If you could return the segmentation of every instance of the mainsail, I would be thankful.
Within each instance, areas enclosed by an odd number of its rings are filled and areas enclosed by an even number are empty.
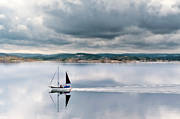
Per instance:
[[[67,71],[66,73],[66,84],[71,84],[71,83],[68,76]]]

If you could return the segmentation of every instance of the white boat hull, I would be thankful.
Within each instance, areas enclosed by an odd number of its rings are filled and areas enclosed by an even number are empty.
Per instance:
[[[72,88],[52,88],[50,92],[51,93],[70,93]]]

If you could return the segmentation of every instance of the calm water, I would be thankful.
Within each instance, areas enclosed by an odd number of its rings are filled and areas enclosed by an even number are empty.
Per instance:
[[[31,63],[9,64],[0,64],[0,119],[111,119],[109,118],[118,119],[180,119],[180,64],[176,63],[142,63],[134,64],[136,63],[124,64],[64,64],[50,63]],[[57,109],[49,96],[49,87],[48,89],[49,82],[57,68],[60,64],[60,80],[63,84],[65,80],[65,71],[67,71],[72,82],[73,91],[71,93],[71,98],[66,109],[65,107],[65,95],[60,95],[60,111],[57,113]],[[52,96],[56,103],[56,95],[52,95]],[[55,80],[53,83],[56,84]]]

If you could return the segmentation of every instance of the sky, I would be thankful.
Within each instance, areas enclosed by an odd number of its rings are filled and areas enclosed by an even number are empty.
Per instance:
[[[13,53],[41,53],[45,54],[66,53],[75,53],[79,52],[92,53],[180,53],[180,0],[37,0],[0,0],[0,52]]]

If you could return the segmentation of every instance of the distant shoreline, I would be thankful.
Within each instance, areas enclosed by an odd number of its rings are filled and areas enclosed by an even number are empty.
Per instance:
[[[139,60],[125,60],[121,61],[117,60],[101,60],[103,59],[97,60],[77,60],[69,59],[64,61],[60,60],[47,60],[31,59],[16,58],[12,57],[14,58],[7,58],[6,60],[6,58],[2,60],[0,57],[0,63],[18,63],[33,62],[51,62],[66,63],[113,63],[111,64],[116,63],[180,63],[180,61],[171,61],[163,60],[149,61],[141,60],[143,61]]]
[[[0,53],[0,63],[12,63],[31,62],[35,62],[50,61],[64,63],[128,63],[151,62],[149,63],[156,62],[180,62],[180,54],[89,54],[85,53],[67,54],[55,54],[51,55],[35,54],[31,54],[13,53],[8,53],[10,54],[4,53]]]

